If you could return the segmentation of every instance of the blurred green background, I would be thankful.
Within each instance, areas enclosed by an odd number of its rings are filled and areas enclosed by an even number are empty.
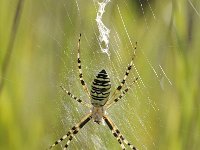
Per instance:
[[[97,38],[99,34],[95,20],[98,7],[97,0],[43,0],[0,0],[0,150],[34,150],[45,149],[62,136],[89,111],[89,110],[68,97],[59,87],[61,83],[77,96],[88,101],[87,97],[79,83],[76,60],[77,50],[77,44],[79,33],[83,34],[81,42],[81,54],[84,77],[89,87],[96,74],[103,68],[107,70],[113,84],[113,90],[119,83],[131,58],[132,46],[136,41],[138,42],[137,55],[134,63],[137,70],[133,69],[127,81],[128,87],[137,75],[141,78],[124,99],[110,109],[108,113],[125,137],[139,149],[157,150],[196,150],[200,148],[200,96],[199,92],[200,78],[200,1],[196,0],[168,0],[164,1],[154,0],[113,0],[107,5],[103,20],[105,25],[110,29],[110,57],[100,51]],[[109,130],[107,126],[100,126],[91,122],[85,126],[71,143],[69,149],[97,150],[116,149],[120,150],[120,146]],[[54,149],[62,149],[60,145]],[[165,74],[161,71],[160,65],[163,69]]]

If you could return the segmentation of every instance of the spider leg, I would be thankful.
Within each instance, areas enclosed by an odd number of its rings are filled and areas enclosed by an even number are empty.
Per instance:
[[[116,96],[117,93],[120,92],[125,83],[130,71],[132,67],[135,56],[135,54],[137,47],[137,42],[136,42],[134,50],[134,53],[131,60],[130,64],[128,66],[123,79],[120,84],[116,89],[110,98],[111,99]]]
[[[65,144],[65,148],[67,148],[72,139],[73,135],[77,134],[80,129],[87,123],[91,120],[92,116],[90,115],[93,113],[90,113],[86,115],[81,121],[71,128],[71,130],[66,133],[68,134],[66,134],[49,147],[50,150],[52,148],[61,142],[69,136],[69,139],[66,145]]]
[[[125,139],[125,137],[121,134],[119,130],[117,128],[116,132],[122,141],[132,149],[135,150],[137,150],[135,146],[134,146],[129,142],[127,141],[129,140]]]
[[[83,101],[75,96],[70,92],[67,90],[61,85],[62,86],[60,86],[65,93],[66,93],[72,98],[78,102],[84,105],[85,106],[90,108],[91,106],[91,105],[84,101]]]
[[[137,150],[136,147],[129,142],[127,141],[129,140],[125,139],[125,137],[119,132],[120,139],[127,145],[132,149],[135,150]],[[118,131],[119,131],[119,130],[118,129]]]
[[[78,47],[77,60],[78,64],[79,78],[84,90],[87,94],[90,99],[90,94],[86,84],[83,78],[82,67],[81,66],[80,51],[80,47],[81,33],[79,39],[78,43]]]
[[[131,149],[136,150],[137,150],[136,147],[135,147],[129,142],[128,142],[120,132],[117,127],[111,120],[108,116],[104,115],[103,118],[105,121],[107,125],[108,125],[112,132],[114,136],[121,140],[122,141],[130,147]]]
[[[113,104],[118,102],[122,97],[126,95],[126,94],[130,88],[129,86],[128,88],[127,88],[124,90],[122,92],[118,97],[114,99],[115,100],[110,103],[106,105],[107,109],[111,107]],[[136,79],[134,80],[132,86],[138,79],[139,78],[134,78]]]
[[[119,133],[118,135],[116,131],[118,130],[112,121],[105,115],[104,114],[103,118],[111,131],[119,143],[122,149],[123,150],[125,150],[125,148],[124,144],[123,144],[121,139],[119,135]]]
[[[73,138],[73,136],[70,136],[69,139],[66,144],[63,150],[66,150]]]

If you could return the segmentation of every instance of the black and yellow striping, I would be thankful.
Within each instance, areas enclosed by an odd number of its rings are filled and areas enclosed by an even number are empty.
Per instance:
[[[107,101],[110,94],[111,85],[109,76],[108,75],[104,69],[102,70],[98,73],[96,77],[92,83],[91,90],[91,102],[93,106],[98,107],[104,106]]]

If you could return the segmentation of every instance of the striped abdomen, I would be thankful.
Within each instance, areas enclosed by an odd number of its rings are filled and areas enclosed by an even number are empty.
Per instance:
[[[91,101],[92,105],[96,107],[100,107],[104,105],[107,101],[110,94],[110,90],[111,86],[110,79],[108,75],[105,70],[101,70],[103,71],[100,71],[92,83],[91,96]]]

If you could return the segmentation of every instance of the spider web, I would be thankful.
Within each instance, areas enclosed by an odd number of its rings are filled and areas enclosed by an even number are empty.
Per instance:
[[[13,149],[17,150],[26,149],[32,150],[39,149],[45,149],[69,131],[89,110],[66,95],[60,87],[61,84],[74,95],[89,103],[90,102],[79,81],[77,66],[77,44],[80,32],[82,33],[81,44],[81,59],[84,79],[89,89],[93,80],[98,72],[103,69],[109,74],[112,86],[111,93],[119,85],[123,78],[127,67],[134,52],[135,43],[137,42],[136,55],[132,69],[123,88],[130,88],[126,96],[107,111],[108,116],[112,119],[124,137],[140,150],[163,150],[174,149],[181,150],[186,149],[195,150],[200,147],[199,95],[199,77],[200,71],[199,67],[200,9],[200,0],[194,0],[158,1],[154,0],[56,0],[37,0],[31,1],[17,0],[15,1],[0,1],[1,10],[0,45],[0,132],[0,149]],[[121,150],[120,146],[106,125],[99,125],[91,121],[75,136],[68,149],[91,150]],[[53,149],[60,149],[67,143],[66,139]],[[134,85],[135,78],[139,78]]]
[[[52,125],[51,130],[55,132],[52,136],[53,142],[61,137],[85,115],[89,110],[69,97],[59,88],[60,82],[70,91],[75,95],[88,102],[89,101],[81,86],[78,76],[76,54],[77,56],[77,44],[79,33],[82,33],[81,46],[81,53],[82,67],[85,80],[89,89],[92,81],[97,73],[102,69],[106,69],[111,79],[112,87],[112,93],[119,84],[123,77],[128,64],[129,64],[134,51],[135,42],[137,41],[138,45],[133,67],[124,87],[131,87],[131,89],[124,98],[117,103],[110,109],[106,112],[117,126],[123,135],[134,145],[140,150],[151,149],[158,149],[157,144],[159,140],[157,128],[161,128],[158,123],[162,121],[159,116],[160,110],[158,93],[165,92],[165,88],[172,85],[171,81],[162,65],[162,60],[157,59],[155,50],[157,46],[167,48],[162,45],[149,45],[150,38],[155,44],[157,39],[154,35],[153,27],[159,20],[155,6],[148,0],[144,1],[140,0],[134,2],[127,0],[119,1],[113,0],[107,1],[89,0],[91,1],[69,0],[67,1],[59,1],[56,5],[57,9],[49,6],[54,2],[46,1],[42,2],[42,6],[47,13],[49,18],[55,20],[54,27],[54,31],[45,33],[51,42],[55,45],[55,49],[57,49],[56,56],[60,62],[60,80],[57,87],[59,97],[55,100],[56,105],[57,123]],[[103,125],[99,126],[91,121],[76,135],[74,140],[70,144],[69,148],[74,149],[81,149],[83,150],[90,149],[100,150],[121,149],[118,143],[111,133],[108,127]],[[100,2],[104,7],[104,11],[101,15],[100,20],[96,19],[99,12]],[[57,148],[63,147],[67,142],[65,139]],[[139,79],[133,86],[132,83],[137,76]],[[107,35],[106,38],[100,37],[100,35]],[[101,25],[104,24],[104,26],[100,26],[99,21]],[[58,16],[61,18],[54,18]],[[54,14],[61,13],[58,15]],[[139,14],[134,14],[136,12]]]

